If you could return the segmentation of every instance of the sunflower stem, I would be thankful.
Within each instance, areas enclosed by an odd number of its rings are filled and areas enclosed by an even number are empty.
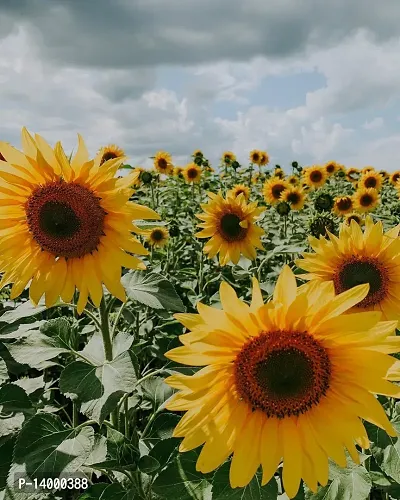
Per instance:
[[[192,182],[192,198],[194,204],[195,202],[195,189],[194,182]]]
[[[100,305],[101,333],[102,334],[104,351],[105,355],[106,361],[112,361],[113,357],[113,350],[111,334],[110,330],[109,311],[105,300],[103,296]],[[117,409],[112,412],[111,417],[111,421],[115,429],[118,430],[119,416],[118,410]]]
[[[248,186],[251,190],[251,185],[253,170],[253,163],[250,163],[249,173]]]
[[[151,182],[150,185],[151,193],[152,203],[152,207],[155,211],[156,208],[156,205],[154,189],[153,182]]]
[[[79,424],[79,413],[78,411],[77,404],[74,400],[72,404],[72,425],[75,429]]]

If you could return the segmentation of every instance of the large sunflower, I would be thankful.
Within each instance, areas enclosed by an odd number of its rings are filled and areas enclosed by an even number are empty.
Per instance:
[[[94,305],[99,306],[103,294],[102,283],[114,295],[121,300],[125,300],[125,292],[120,282],[121,266],[145,269],[143,262],[130,253],[144,255],[148,252],[131,233],[140,231],[131,221],[135,219],[159,219],[158,214],[146,207],[130,202],[131,188],[140,172],[132,173],[120,179],[114,177],[124,158],[111,159],[100,165],[90,160],[83,140],[79,135],[79,148],[70,162],[66,156],[59,142],[53,150],[42,137],[36,135],[34,139],[24,127],[22,134],[23,153],[4,143],[0,143],[0,148],[7,162],[1,162],[0,171],[0,272],[4,273],[0,286],[12,283],[11,298],[16,298],[30,282],[29,293],[31,299],[36,305],[44,294],[47,307],[55,304],[60,295],[65,302],[70,302],[76,287],[79,291],[78,312],[82,312],[90,295]]]
[[[264,183],[263,188],[263,194],[265,199],[267,203],[273,205],[281,201],[281,196],[282,192],[289,188],[290,186],[288,182],[277,177],[272,177]]]
[[[329,177],[330,176],[331,176],[337,172],[340,168],[338,164],[334,161],[330,161],[325,164],[324,167]]]
[[[166,152],[162,151],[159,151],[154,158],[154,166],[157,171],[162,174],[171,175],[173,172],[174,167],[172,163],[172,159],[170,154]]]
[[[319,166],[312,166],[305,169],[303,173],[303,179],[306,184],[314,188],[318,188],[322,186],[326,181],[328,175],[325,169]]]
[[[114,144],[111,144],[101,148],[97,154],[95,159],[95,163],[99,163],[101,165],[107,161],[111,159],[123,158],[125,157],[125,153],[123,149]]]
[[[354,208],[353,200],[351,196],[341,196],[334,199],[334,203],[333,210],[337,215],[342,216],[351,212]]]
[[[241,254],[252,261],[256,256],[256,248],[263,249],[260,239],[260,235],[264,234],[264,230],[255,225],[255,220],[264,210],[264,208],[257,208],[257,202],[247,204],[244,193],[236,197],[232,193],[228,193],[225,200],[221,194],[208,193],[210,200],[207,204],[201,204],[204,213],[195,216],[204,222],[197,225],[203,229],[195,235],[199,238],[211,238],[204,247],[204,252],[210,258],[214,258],[219,252],[219,261],[221,265],[225,265],[229,262],[238,263]]]
[[[359,188],[363,189],[373,188],[377,190],[378,191],[382,188],[383,180],[382,176],[377,172],[371,171],[367,171],[369,172],[364,173],[359,180],[358,185]]]
[[[190,163],[183,169],[182,173],[187,183],[199,183],[201,178],[202,171],[200,167],[194,163]]]
[[[289,203],[292,210],[301,210],[304,206],[305,201],[306,197],[304,190],[298,187],[291,187],[284,190],[281,194],[281,200]]]
[[[379,194],[377,190],[373,188],[368,188],[366,189],[360,189],[356,191],[353,195],[354,207],[356,211],[361,212],[366,212],[374,210],[379,203]]]
[[[257,150],[252,150],[249,155],[250,162],[256,164],[256,165],[260,165],[261,155],[261,151]]]
[[[363,283],[369,283],[369,292],[365,299],[356,306],[357,311],[381,311],[385,319],[400,320],[400,241],[398,237],[400,225],[383,234],[382,222],[374,224],[371,217],[367,216],[365,223],[365,229],[363,233],[360,227],[354,220],[348,224],[341,224],[338,238],[330,234],[329,240],[309,238],[310,245],[316,253],[303,253],[304,258],[296,261],[298,267],[311,273],[301,276],[308,280],[328,282],[333,285],[337,294]]]
[[[173,437],[184,437],[178,450],[185,452],[203,445],[195,469],[208,474],[233,455],[230,465],[230,483],[233,488],[247,486],[261,464],[263,470],[262,485],[272,478],[283,458],[283,484],[287,495],[292,498],[296,495],[302,478],[313,491],[328,482],[328,456],[342,467],[346,466],[345,446],[354,462],[361,463],[355,444],[369,449],[369,440],[361,419],[371,422],[395,437],[396,432],[373,393],[400,397],[400,388],[386,379],[399,380],[400,373],[393,357],[388,354],[400,351],[400,339],[392,336],[396,322],[380,322],[380,313],[341,314],[364,299],[368,292],[368,285],[362,285],[336,296],[331,284],[315,284],[297,289],[295,276],[286,265],[277,282],[272,301],[264,305],[258,282],[253,277],[253,294],[250,306],[238,299],[234,290],[224,281],[220,286],[221,310],[198,303],[198,314],[176,314],[176,318],[189,329],[190,333],[180,336],[183,346],[168,351],[166,357],[179,363],[204,367],[192,376],[176,374],[166,379],[167,384],[178,390],[165,405],[170,411],[187,411],[173,432]]]

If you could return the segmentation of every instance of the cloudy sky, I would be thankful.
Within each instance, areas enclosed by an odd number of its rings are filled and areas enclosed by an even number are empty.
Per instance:
[[[161,149],[171,152],[177,164],[185,164],[194,149],[199,148],[215,163],[224,150],[233,150],[241,161],[246,161],[249,150],[256,148],[267,149],[274,163],[285,166],[295,159],[304,165],[336,160],[348,166],[372,165],[392,171],[400,167],[400,0],[385,0],[381,5],[372,0],[113,0],[0,0],[0,139],[19,146],[21,126],[41,134],[52,143],[61,140],[68,152],[74,148],[78,131],[83,135],[92,154],[102,145],[115,142],[129,153],[132,165],[147,165],[149,156]]]

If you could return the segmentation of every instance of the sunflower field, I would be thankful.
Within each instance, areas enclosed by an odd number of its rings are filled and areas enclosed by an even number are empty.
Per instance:
[[[361,170],[330,161],[323,165],[301,166],[295,161],[289,166],[271,165],[267,151],[251,150],[247,164],[240,165],[232,151],[223,152],[219,165],[211,165],[203,151],[192,152],[185,166],[177,166],[168,151],[154,152],[152,169],[131,166],[123,150],[114,145],[104,146],[92,160],[80,135],[76,150],[69,155],[58,142],[53,149],[42,137],[22,129],[22,148],[0,141],[0,500],[78,499],[83,500],[331,500],[400,499],[400,201],[400,171],[388,173],[368,166]]]

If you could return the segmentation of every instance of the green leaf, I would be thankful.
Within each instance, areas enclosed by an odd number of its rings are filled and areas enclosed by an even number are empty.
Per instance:
[[[158,462],[164,466],[169,463],[171,459],[177,452],[177,448],[179,444],[179,440],[175,438],[166,438],[156,443],[149,453],[148,456],[155,458]]]
[[[96,468],[104,469],[108,469],[116,471],[136,470],[140,455],[139,450],[135,447],[131,441],[126,438],[123,434],[116,430],[109,427],[107,429],[107,455],[105,460],[101,462],[93,464]]]
[[[0,387],[0,406],[2,406],[2,411],[5,413],[21,412],[26,413],[30,413],[33,411],[32,407],[32,403],[25,391],[20,387],[14,384],[8,384]]]
[[[185,307],[182,302],[171,283],[161,275],[156,273],[149,273],[138,271],[131,271],[122,277],[122,283],[126,290],[127,295],[131,300],[136,301],[149,307],[156,309],[163,309],[180,312],[185,311]]]
[[[217,470],[213,478],[212,483],[213,500],[276,500],[278,495],[278,486],[276,481],[274,478],[263,487],[261,485],[261,478],[262,474],[257,473],[248,485],[244,488],[238,488],[232,489],[230,485],[229,478],[230,462],[226,462]]]
[[[172,437],[173,431],[181,419],[181,416],[171,413],[166,412],[162,412],[157,415],[151,426],[151,430],[148,434],[152,437],[157,437],[164,440]]]
[[[44,377],[42,374],[41,376],[32,378],[22,378],[12,383],[22,388],[28,395],[33,393],[40,389],[43,389],[45,386]]]
[[[137,500],[140,498],[136,490],[132,489],[126,491],[119,483],[107,484],[100,483],[90,487],[85,493],[78,498],[78,500]]]
[[[43,363],[54,358],[63,353],[69,352],[69,350],[59,344],[58,339],[50,337],[38,331],[32,331],[28,337],[17,342],[6,346],[10,354],[15,361],[21,364],[25,364],[32,368],[41,369],[43,368]]]
[[[103,436],[97,433],[94,437],[94,443],[92,451],[89,457],[85,460],[84,467],[88,469],[90,472],[94,473],[97,477],[101,477],[101,472],[97,470],[90,467],[95,464],[106,460],[107,456],[107,439]]]
[[[13,434],[20,430],[24,422],[25,418],[24,413],[18,412],[20,413],[15,413],[12,417],[6,418],[0,418],[0,437],[8,436]]]
[[[63,317],[58,317],[60,318],[51,319],[41,326],[40,331],[49,337],[53,338],[55,340],[58,347],[62,347],[68,350],[75,349],[77,340],[77,335],[74,329],[72,329],[70,324],[67,318]]]
[[[123,395],[132,391],[137,381],[134,368],[129,352],[124,352],[112,361],[107,362],[100,366],[93,366],[80,360],[69,364],[63,371],[60,378],[60,390],[68,397],[81,403],[80,408],[81,412],[100,423],[116,408],[118,402]]]
[[[0,335],[1,340],[9,339],[13,340],[23,338],[29,336],[33,330],[39,330],[42,325],[47,322],[43,320],[39,320],[41,321],[36,321],[32,323],[23,324],[13,323],[9,325],[4,326],[1,330]]]
[[[144,473],[150,474],[158,470],[161,466],[160,462],[155,458],[151,456],[147,455],[145,455],[140,458],[138,465],[139,470]]]
[[[30,477],[39,479],[53,477],[58,477],[62,474],[76,472],[81,467],[91,454],[94,443],[94,431],[92,427],[86,427],[79,429],[66,429],[59,417],[55,415],[42,413],[34,416],[25,424],[18,436],[14,452],[14,461],[19,464],[25,464],[27,473]]]
[[[155,376],[152,376],[142,382],[140,387],[144,398],[152,402],[153,411],[159,409],[168,399],[173,393],[173,389],[164,382],[163,378]]]
[[[384,472],[398,483],[400,483],[400,418],[397,418],[391,422],[396,431],[397,431],[398,437],[394,438],[386,434],[383,430],[376,428],[376,429],[373,435],[373,446],[371,447],[371,451],[377,463]]]
[[[196,463],[198,456],[197,451],[191,451],[176,456],[174,460],[158,475],[153,483],[153,491],[162,497],[168,499],[191,500],[211,500],[211,484],[206,480],[204,475],[196,471]]]
[[[7,381],[9,378],[7,367],[7,366],[3,358],[0,357],[0,384],[1,384]]]
[[[29,300],[19,305],[15,309],[5,312],[0,318],[0,323],[10,324],[23,319],[36,316],[42,312],[47,309],[43,301],[36,307]]]

